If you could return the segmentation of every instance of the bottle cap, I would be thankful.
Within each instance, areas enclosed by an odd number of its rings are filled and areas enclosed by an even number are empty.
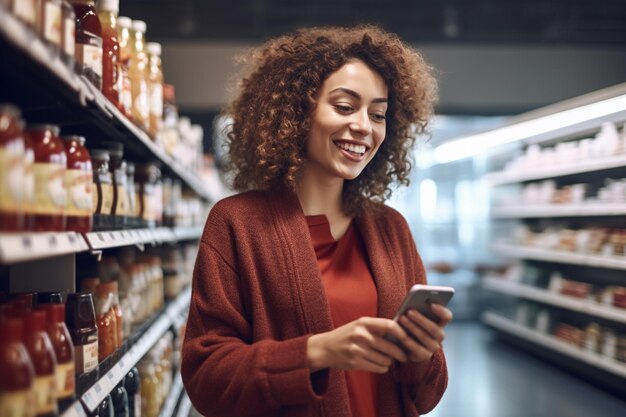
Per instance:
[[[99,11],[103,11],[117,13],[119,12],[119,0],[99,0],[97,3],[97,7]]]
[[[83,147],[87,139],[83,136],[79,135],[65,135],[67,136],[62,136],[61,138],[65,143],[66,141],[66,147],[70,142],[74,141],[78,142]]]
[[[162,47],[160,43],[154,42],[148,42],[146,45],[147,50],[149,54],[160,56],[162,52]]]
[[[42,131],[51,131],[54,136],[58,136],[60,132],[60,127],[56,125],[48,124],[35,124],[33,125],[28,125],[27,127],[27,131],[39,132]]]
[[[117,20],[117,22],[118,26],[123,28],[130,29],[132,25],[132,20],[130,17],[124,16],[119,16]]]
[[[63,300],[60,292],[38,292],[36,295],[36,306],[40,306],[48,304],[62,304]]]
[[[95,310],[92,294],[87,292],[82,292],[80,293],[72,293],[68,295],[66,307],[66,322],[69,328],[82,327],[96,327]]]
[[[132,23],[132,29],[137,32],[140,32],[145,33],[147,29],[147,27],[146,22],[139,20],[133,20]]]

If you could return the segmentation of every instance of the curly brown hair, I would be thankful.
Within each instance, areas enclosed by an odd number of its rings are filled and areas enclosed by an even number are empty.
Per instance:
[[[247,54],[242,60],[245,65],[235,98],[224,111],[233,119],[227,134],[228,155],[225,170],[234,174],[233,185],[236,190],[243,191],[252,189],[265,190],[285,186],[295,191],[297,179],[306,159],[305,144],[309,136],[311,116],[318,91],[329,76],[351,60],[361,60],[382,76],[388,87],[388,107],[385,139],[374,157],[357,178],[344,182],[342,208],[347,214],[356,214],[370,202],[382,202],[390,196],[393,184],[408,185],[411,166],[411,151],[417,135],[425,133],[437,95],[437,87],[432,68],[417,51],[403,43],[397,36],[370,24],[353,27],[309,28],[272,39]]]

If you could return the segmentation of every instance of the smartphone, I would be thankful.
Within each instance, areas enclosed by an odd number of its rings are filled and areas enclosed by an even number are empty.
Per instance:
[[[410,309],[416,310],[434,322],[438,322],[438,317],[430,310],[430,305],[434,303],[446,306],[454,294],[454,288],[447,286],[440,286],[417,284],[412,286],[394,317],[394,321],[399,321],[400,317]],[[384,337],[400,346],[401,344],[394,336],[388,334]]]

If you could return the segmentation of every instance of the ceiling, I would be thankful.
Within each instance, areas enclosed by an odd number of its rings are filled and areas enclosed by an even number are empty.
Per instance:
[[[148,36],[153,40],[185,39],[215,41],[260,41],[302,26],[323,25],[341,25],[359,23],[374,23],[399,34],[405,40],[417,43],[506,43],[543,44],[587,44],[626,47],[626,0],[565,0],[551,1],[529,0],[294,0],[122,0],[120,14],[148,22]]]

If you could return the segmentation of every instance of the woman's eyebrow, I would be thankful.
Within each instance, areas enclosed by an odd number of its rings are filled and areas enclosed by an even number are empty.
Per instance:
[[[339,87],[329,92],[331,93],[328,94],[331,94],[338,91],[343,92],[359,100],[361,100],[361,96],[355,91],[347,88],[341,87]],[[385,98],[377,98],[371,101],[374,103],[387,103],[389,99]]]

